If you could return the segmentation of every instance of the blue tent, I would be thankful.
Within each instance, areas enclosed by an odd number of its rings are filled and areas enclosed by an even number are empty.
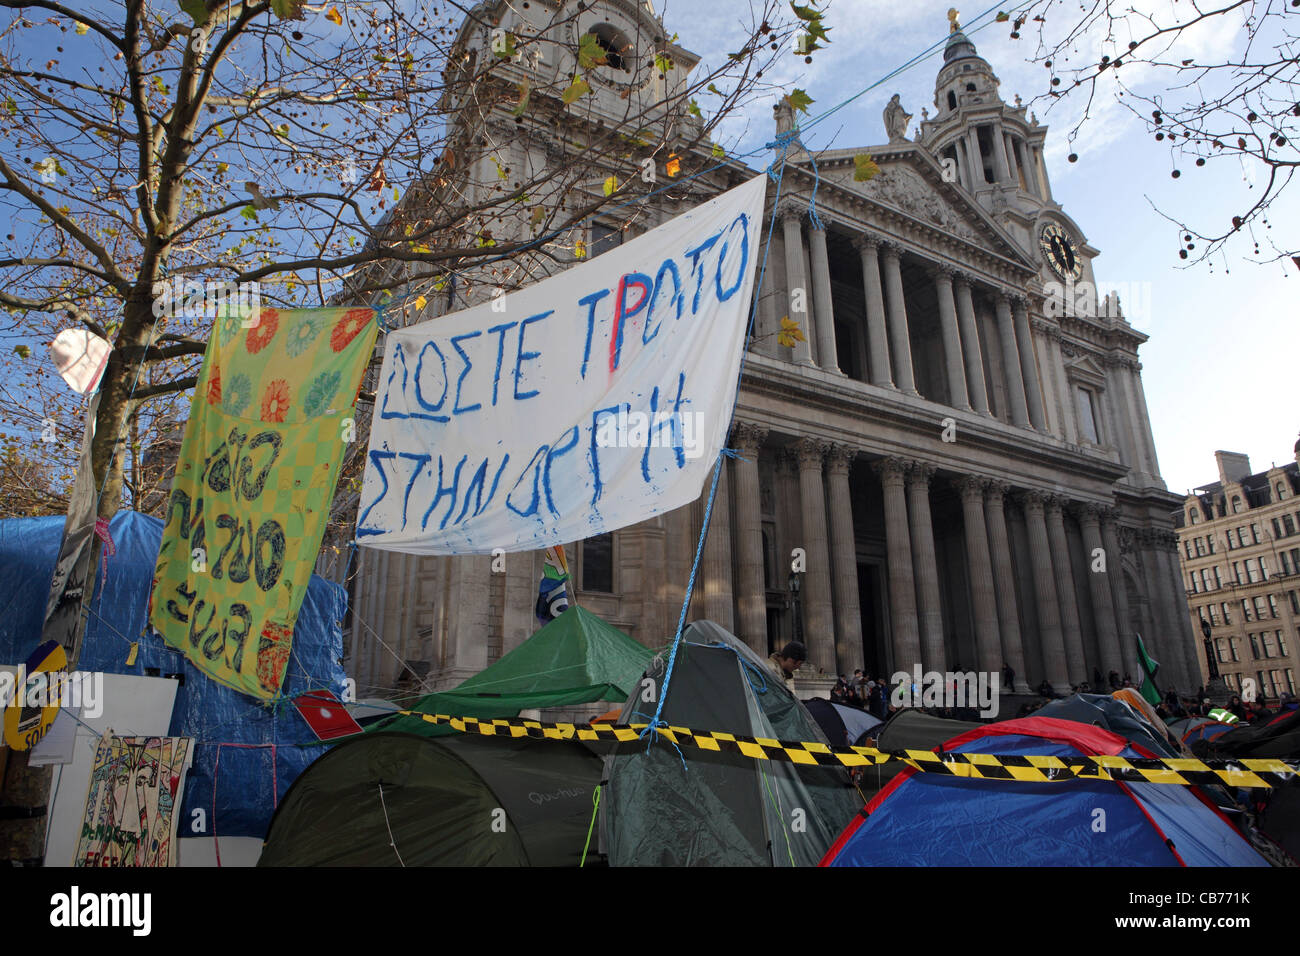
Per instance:
[[[152,632],[144,633],[152,581],[163,528],[160,519],[122,510],[109,523],[115,551],[97,580],[78,669],[117,674],[183,674],[183,683],[177,690],[170,734],[195,738],[194,761],[186,780],[179,836],[264,836],[276,804],[304,768],[323,753],[310,729],[292,706],[272,707],[210,680]],[[39,642],[46,600],[64,525],[63,517],[0,520],[0,661],[21,662]],[[346,612],[347,598],[343,587],[313,575],[297,621],[282,694],[287,697],[322,688],[343,693],[341,622]],[[134,665],[125,664],[132,642],[140,644]],[[206,818],[206,830],[192,831],[198,817]]]
[[[1196,788],[1175,785],[1083,780],[1036,783],[968,778],[920,772],[908,768],[883,789],[843,832],[820,863],[829,866],[1268,866],[1265,860]],[[962,753],[1069,756],[1107,754],[1146,758],[1152,755],[1105,729],[1051,718],[1033,717],[987,725],[951,739],[941,750]]]

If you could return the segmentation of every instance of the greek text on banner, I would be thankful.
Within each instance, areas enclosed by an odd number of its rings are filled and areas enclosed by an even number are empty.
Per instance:
[[[766,180],[762,175],[602,255],[530,287],[464,311],[392,332],[386,340],[358,518],[357,537],[364,545],[413,553],[446,554],[537,549],[601,534],[679,507],[697,499],[723,445],[732,412],[759,251]]]

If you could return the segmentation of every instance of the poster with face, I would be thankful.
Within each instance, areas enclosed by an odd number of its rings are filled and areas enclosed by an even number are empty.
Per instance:
[[[99,740],[86,803],[86,808],[74,863],[78,866],[105,867],[161,867],[177,865],[177,806],[192,753],[190,738],[152,737],[116,737],[109,733]]]

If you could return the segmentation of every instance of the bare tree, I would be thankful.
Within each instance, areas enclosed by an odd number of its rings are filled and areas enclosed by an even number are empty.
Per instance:
[[[675,38],[656,37],[648,63],[661,95],[649,106],[630,97],[624,116],[594,122],[590,78],[631,54],[594,35],[555,29],[576,21],[586,4],[564,0],[533,27],[500,2],[468,7],[452,0],[348,0],[308,7],[300,0],[88,0],[74,8],[53,0],[0,0],[9,17],[0,29],[0,210],[8,225],[0,239],[0,338],[14,346],[1,357],[0,430],[13,480],[54,495],[74,470],[81,429],[78,401],[44,360],[43,348],[65,324],[81,325],[110,341],[91,451],[100,518],[112,517],[124,499],[159,508],[161,475],[147,467],[151,448],[175,439],[216,312],[212,294],[239,297],[254,282],[260,304],[286,308],[349,302],[417,313],[475,266],[492,265],[502,283],[516,283],[586,253],[575,229],[608,203],[626,201],[646,156],[685,175],[726,154],[711,140],[718,122],[767,91],[762,69],[784,53],[797,22],[774,0],[754,0],[729,57],[714,68],[689,74],[674,63]],[[566,133],[561,161],[534,168],[510,168],[494,158],[492,141],[467,139],[465,115],[504,105],[521,128]],[[544,83],[528,76],[525,57],[560,65]],[[30,843],[0,839],[10,857],[29,858]],[[596,168],[609,175],[595,195],[580,186]],[[59,440],[41,443],[35,435],[52,424]],[[492,37],[486,56],[474,39]],[[27,467],[37,457],[49,472]]]
[[[1014,19],[999,13],[998,20],[1011,20],[1012,38],[1019,39],[1027,23],[1037,30],[1037,47],[1031,60],[1047,67],[1048,89],[1034,101],[1084,98],[1082,115],[1069,132],[1071,142],[1089,124],[1099,97],[1112,97],[1142,121],[1148,133],[1170,151],[1170,176],[1187,184],[1191,194],[1180,208],[1161,212],[1176,232],[1180,258],[1200,263],[1230,244],[1258,262],[1300,256],[1300,243],[1293,230],[1273,230],[1268,218],[1271,207],[1289,186],[1300,160],[1295,140],[1300,118],[1300,11],[1292,0],[1217,0],[1213,2],[1112,4],[1108,2],[1067,3],[1063,0],[1034,0],[1018,7]],[[1195,171],[1210,164],[1239,166],[1245,183],[1234,215],[1222,221],[1207,221],[1198,212]],[[1214,32],[1236,38],[1228,55],[1204,61],[1196,57],[1193,44]]]

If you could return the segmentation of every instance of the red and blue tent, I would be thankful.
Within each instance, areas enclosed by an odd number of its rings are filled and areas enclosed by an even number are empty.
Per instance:
[[[1038,783],[970,778],[919,772],[909,767],[872,799],[840,835],[820,863],[825,866],[1268,866],[1267,862],[1196,787],[1095,780],[1075,780]],[[944,752],[1030,756],[1120,755],[1133,758],[1154,756],[1148,750],[1102,728],[1051,718],[1032,717],[986,725],[953,738],[939,749]]]

